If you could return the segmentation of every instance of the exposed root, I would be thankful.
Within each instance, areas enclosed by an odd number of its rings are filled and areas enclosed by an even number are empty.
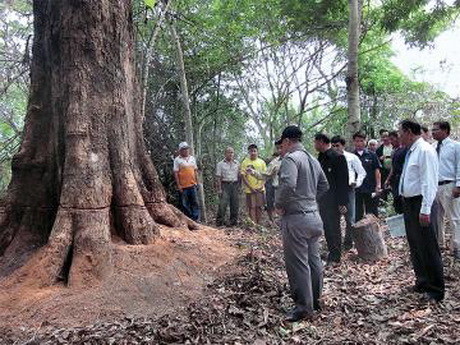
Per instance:
[[[157,224],[155,223],[146,207],[140,206],[128,206],[126,207],[115,207],[115,218],[117,231],[126,242],[130,244],[150,244],[159,234],[159,230]]]
[[[176,215],[178,217],[185,223],[189,230],[198,230],[200,227],[199,223],[198,223],[194,221],[188,217],[178,209],[172,205],[168,205],[171,209]]]
[[[172,209],[171,205],[164,203],[148,203],[147,206],[151,216],[157,223],[172,227],[186,227],[187,225],[185,221],[175,212]]]

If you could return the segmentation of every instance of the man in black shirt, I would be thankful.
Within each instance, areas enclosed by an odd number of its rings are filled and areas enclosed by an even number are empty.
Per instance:
[[[392,159],[392,163],[390,172],[388,176],[385,181],[385,187],[390,187],[393,195],[393,203],[394,209],[397,214],[402,214],[403,212],[402,198],[399,194],[399,184],[403,169],[405,158],[407,151],[405,147],[400,144],[399,136],[397,131],[393,131],[389,133],[390,140],[393,147]]]
[[[315,137],[315,149],[319,152],[318,159],[330,185],[329,191],[319,199],[319,203],[320,213],[324,224],[325,236],[329,252],[327,260],[328,264],[339,263],[341,258],[341,239],[340,214],[345,214],[347,210],[346,206],[348,202],[348,167],[345,157],[341,155],[331,148],[331,142],[329,137],[324,134],[317,134]]]
[[[363,218],[364,214],[373,214],[378,217],[378,196],[381,191],[381,184],[380,163],[376,154],[366,149],[366,136],[362,133],[358,132],[353,135],[353,140],[355,148],[354,152],[360,159],[367,174],[361,186],[356,189],[356,223]]]

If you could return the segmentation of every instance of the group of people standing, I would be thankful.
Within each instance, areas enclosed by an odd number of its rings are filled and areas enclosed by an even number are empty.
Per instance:
[[[450,138],[450,124],[444,121],[434,122],[432,129],[434,143],[429,143],[420,124],[412,120],[404,120],[399,125],[398,131],[381,131],[381,145],[374,148],[368,146],[366,135],[359,132],[353,135],[353,150],[345,151],[346,141],[342,136],[330,137],[322,132],[314,137],[314,146],[318,154],[317,159],[302,146],[302,131],[296,126],[287,126],[275,144],[277,150],[272,161],[267,165],[258,155],[258,148],[255,144],[248,146],[248,156],[239,164],[235,161],[233,148],[227,148],[224,159],[216,167],[217,187],[220,197],[217,225],[224,224],[226,209],[230,205],[230,225],[237,225],[238,219],[239,185],[243,185],[249,217],[259,224],[267,195],[267,208],[270,219],[274,216],[273,209],[281,218],[280,225],[282,233],[285,260],[291,291],[296,306],[288,315],[287,320],[294,321],[311,317],[315,310],[320,310],[323,265],[319,251],[319,241],[324,232],[328,250],[326,264],[340,264],[342,251],[353,247],[353,225],[366,214],[378,215],[379,200],[386,198],[388,193],[392,193],[395,212],[403,214],[416,283],[408,289],[422,294],[428,300],[437,302],[444,298],[444,286],[443,269],[440,247],[444,245],[444,216],[448,217],[452,230],[452,252],[455,259],[460,261],[460,144]],[[191,161],[182,156],[175,161],[176,179],[185,201],[189,199],[188,185],[180,182],[180,167],[185,161],[184,170]],[[347,223],[343,245],[340,219],[343,214]]]

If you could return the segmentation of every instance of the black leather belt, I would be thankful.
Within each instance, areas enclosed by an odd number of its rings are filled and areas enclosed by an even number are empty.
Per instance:
[[[438,186],[444,185],[447,184],[452,183],[455,181],[451,181],[447,180],[446,181],[442,181],[438,182]]]
[[[304,214],[313,213],[317,212],[317,209],[312,209],[310,210],[304,210],[296,211],[288,213],[285,214],[287,215],[291,215]]]
[[[222,181],[222,183],[227,184],[231,184],[238,183],[238,181]]]

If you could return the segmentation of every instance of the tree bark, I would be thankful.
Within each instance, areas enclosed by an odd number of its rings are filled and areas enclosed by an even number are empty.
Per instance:
[[[387,248],[383,238],[378,219],[372,215],[367,215],[366,217],[354,225],[353,236],[359,257],[364,260],[374,262],[379,260],[387,256]]]
[[[49,285],[63,279],[73,285],[85,285],[107,276],[111,270],[111,236],[117,236],[130,244],[149,244],[159,235],[158,223],[171,226],[196,225],[167,203],[156,171],[144,146],[138,85],[134,65],[134,43],[131,0],[37,0],[33,3],[34,19],[34,37],[30,94],[22,144],[12,163],[12,179],[6,198],[2,201],[3,209],[0,220],[0,255],[11,255],[28,240],[31,245],[44,245],[32,260],[36,269],[34,273],[41,284]]]
[[[346,135],[348,145],[351,141],[353,134],[359,131],[361,125],[360,102],[359,88],[358,69],[358,59],[360,30],[360,22],[361,18],[359,0],[349,0],[349,6],[350,12],[349,21],[348,44],[348,70],[346,79],[347,89],[348,113],[348,117]]]

